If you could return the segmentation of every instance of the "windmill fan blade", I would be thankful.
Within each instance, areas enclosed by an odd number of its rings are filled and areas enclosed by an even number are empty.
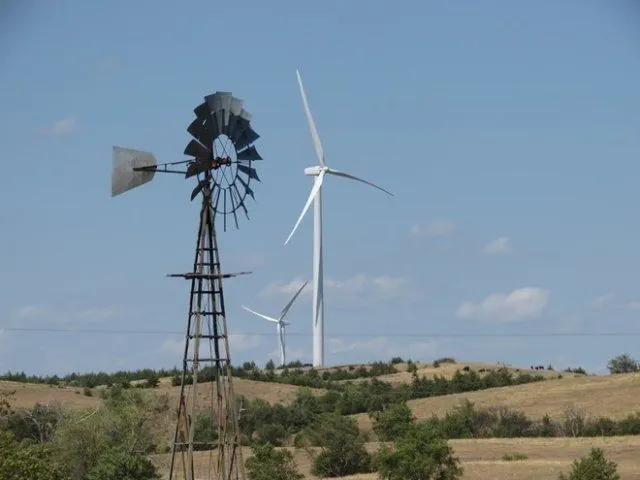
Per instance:
[[[236,149],[240,150],[243,149],[260,138],[260,135],[255,132],[251,127],[252,126],[247,126],[242,133],[236,142],[234,142]]]
[[[155,174],[155,170],[143,171],[135,171],[136,168],[155,167],[157,163],[153,154],[148,152],[113,146],[112,159],[112,170],[111,187],[112,197],[119,195],[127,191],[142,185],[151,181]]]
[[[213,118],[214,118],[218,134],[225,132],[225,119],[223,110],[226,105],[227,111],[230,107],[231,103],[231,92],[221,92],[219,91],[204,98],[209,106]]]
[[[323,149],[321,143],[313,118],[311,114],[307,99],[302,82],[300,74],[298,70],[296,70],[297,77],[303,103],[306,115],[313,141],[317,157],[318,157],[319,165],[323,167],[325,166]]]
[[[238,170],[248,175],[249,177],[250,178],[260,182],[260,180],[258,176],[255,168],[246,166],[238,163],[237,168]]]
[[[305,214],[309,207],[312,201],[315,197],[320,189],[323,181],[325,171],[321,170],[319,175],[317,176],[315,180],[309,196],[305,205],[294,227],[289,236],[285,242],[285,246],[287,244],[295,232]]]
[[[283,309],[281,312],[280,316],[280,320],[284,319],[284,318],[297,298],[308,283],[308,281],[306,281],[298,290],[293,297]]]
[[[249,184],[245,182],[242,178],[238,176],[237,178],[238,180],[243,186],[249,196],[255,201],[255,198],[253,190],[250,188]]]
[[[232,99],[233,99],[231,92],[222,94],[222,99],[221,101],[223,114],[222,121],[222,127],[221,131],[226,134],[228,126],[230,120]]]
[[[192,192],[190,200],[193,201],[196,197],[205,187],[209,185],[209,181],[207,180],[201,180]]]
[[[229,129],[227,134],[231,139],[236,147],[237,151],[243,149],[237,144],[241,137],[245,129],[248,128],[252,117],[250,113],[243,109],[242,108],[239,115],[236,120],[234,129]]]
[[[192,139],[184,150],[184,154],[200,159],[206,158],[210,160],[212,152],[198,141],[194,139]]]
[[[206,102],[197,106],[194,110],[194,112],[199,120],[202,122],[211,120],[211,113],[209,107]]]
[[[242,104],[243,104],[242,100],[232,97],[230,109],[231,114],[229,118],[229,123],[228,121],[227,129],[225,133],[229,136],[229,132],[233,132],[236,128],[237,121],[242,111]]]
[[[252,160],[250,161],[262,160],[262,158],[257,151],[257,149],[253,146],[251,146],[237,153],[237,159],[240,160]]]
[[[238,208],[242,208],[248,220],[249,218],[248,211],[244,203],[244,201],[243,197],[240,192],[236,183],[234,183],[233,186],[235,192],[238,198],[239,204],[238,203]]]
[[[188,165],[186,173],[184,178],[189,178],[198,174],[203,173],[211,168],[212,168],[211,161],[208,159],[198,159]]]
[[[372,183],[352,175],[332,169],[328,169],[327,173],[338,176],[351,179],[371,186],[384,192],[393,197],[393,194],[385,189]]]
[[[187,130],[195,139],[199,140],[201,144],[206,145],[211,145],[215,136],[217,134],[213,126],[216,123],[212,121],[208,121],[206,125],[200,119],[196,119],[188,126]]]

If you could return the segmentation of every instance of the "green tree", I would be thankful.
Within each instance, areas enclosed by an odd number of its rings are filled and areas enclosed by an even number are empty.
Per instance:
[[[252,448],[252,456],[246,460],[245,465],[250,480],[302,480],[305,476],[297,471],[291,452],[285,449],[277,450],[269,443],[256,444]]]
[[[70,480],[61,464],[57,462],[57,452],[51,444],[21,443],[17,442],[11,433],[0,431],[0,474],[0,480],[24,480],[28,479],[47,480]]]
[[[313,474],[320,477],[337,477],[372,471],[371,457],[365,448],[365,438],[361,435],[356,423],[355,419],[334,413],[319,415],[314,422],[305,432],[305,436],[310,444],[321,447],[321,451],[315,457],[312,469]]]
[[[563,473],[559,475],[558,480],[620,480],[620,476],[617,472],[617,464],[605,458],[603,450],[599,448],[592,448],[588,456],[582,458],[574,461],[572,471],[568,476]]]
[[[374,420],[373,429],[380,441],[393,441],[405,435],[415,420],[415,418],[406,403],[401,403],[391,405],[381,412],[375,412],[370,415]]]
[[[459,459],[453,456],[453,450],[434,421],[417,423],[411,427],[406,436],[398,440],[394,449],[387,446],[382,446],[376,457],[376,462],[380,479],[385,480],[453,480],[461,478],[463,470],[459,465]]]
[[[146,379],[144,384],[145,388],[156,388],[159,386],[160,382],[159,376],[154,372],[151,372],[148,378]]]
[[[633,373],[639,371],[640,367],[637,361],[627,354],[622,354],[610,360],[607,367],[611,374]]]
[[[113,448],[102,454],[98,459],[97,463],[92,469],[87,478],[89,480],[148,480],[161,478],[156,469],[149,459],[137,453],[129,452],[121,448]]]

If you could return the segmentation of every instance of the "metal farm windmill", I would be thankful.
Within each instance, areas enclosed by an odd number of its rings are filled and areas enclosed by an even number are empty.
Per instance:
[[[285,245],[289,242],[313,201],[314,205],[313,242],[313,262],[312,311],[313,333],[313,367],[324,367],[324,308],[323,275],[322,219],[322,185],[326,174],[349,179],[363,183],[382,191],[390,195],[394,195],[385,189],[353,175],[332,169],[326,165],[323,148],[310,110],[299,72],[296,71],[298,83],[318,162],[317,166],[305,168],[304,174],[315,177],[310,194],[294,227],[286,240]]]
[[[271,322],[276,323],[277,330],[277,334],[279,341],[280,359],[280,363],[283,368],[286,364],[285,331],[285,327],[291,323],[284,320],[284,319],[298,296],[306,286],[308,282],[304,282],[290,300],[281,311],[280,315],[276,320],[276,318],[261,314],[243,305],[242,308],[255,315]]]
[[[194,109],[197,118],[186,129],[193,137],[183,152],[190,159],[158,165],[152,153],[113,146],[112,196],[116,196],[152,180],[156,172],[184,174],[185,178],[196,177],[197,183],[191,194],[191,200],[201,196],[201,204],[197,244],[192,272],[167,275],[187,279],[191,284],[179,401],[170,468],[169,479],[195,480],[194,450],[210,450],[207,478],[234,480],[246,478],[240,444],[237,406],[233,387],[228,333],[223,292],[223,279],[251,272],[222,273],[216,236],[215,221],[217,216],[222,216],[224,231],[227,224],[227,216],[231,216],[238,228],[237,210],[243,210],[248,217],[245,201],[248,196],[254,197],[250,182],[259,179],[251,162],[262,160],[252,143],[260,137],[250,126],[251,115],[242,108],[242,101],[232,96],[231,92],[217,92],[204,98],[204,102]],[[202,411],[210,413],[218,438],[212,442],[197,442],[194,438],[196,416]],[[200,405],[203,396],[208,399],[207,405]]]

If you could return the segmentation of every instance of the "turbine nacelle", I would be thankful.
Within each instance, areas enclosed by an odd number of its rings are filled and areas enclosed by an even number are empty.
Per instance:
[[[325,172],[329,170],[329,168],[325,166],[326,167],[318,166],[314,166],[312,167],[308,167],[304,169],[304,174],[308,176],[317,176],[324,170]]]

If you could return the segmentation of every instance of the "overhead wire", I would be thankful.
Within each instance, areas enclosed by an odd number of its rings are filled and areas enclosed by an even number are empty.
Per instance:
[[[449,337],[468,337],[472,338],[485,337],[611,337],[630,336],[635,337],[640,336],[640,331],[598,332],[428,332],[411,332],[377,333],[373,332],[353,333],[331,333],[326,337],[393,337],[397,338],[406,337],[438,337],[442,338]],[[175,330],[152,330],[130,329],[90,329],[43,327],[0,327],[0,332],[69,333],[103,334],[108,335],[184,335],[185,331]],[[230,332],[228,336],[247,336],[272,337],[277,333],[257,332],[242,332],[236,333]],[[286,336],[295,337],[311,337],[313,333],[287,332]]]

